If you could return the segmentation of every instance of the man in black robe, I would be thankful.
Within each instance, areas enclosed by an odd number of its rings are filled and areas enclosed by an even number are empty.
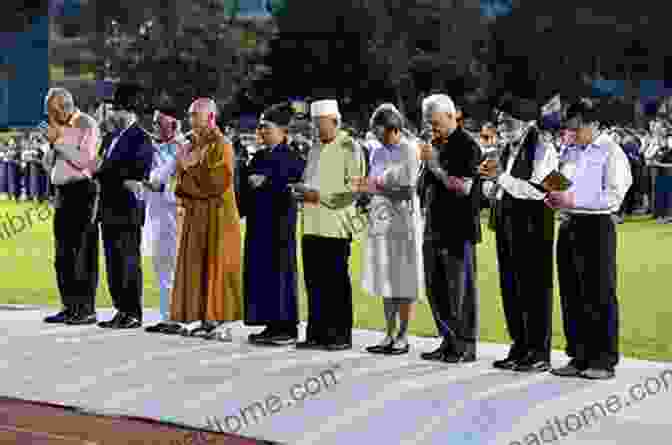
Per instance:
[[[306,162],[287,145],[288,126],[292,117],[292,111],[288,104],[280,104],[269,109],[262,115],[258,126],[264,147],[255,153],[249,163],[241,168],[240,185],[241,216],[246,216],[246,229],[243,276],[245,319],[247,325],[267,327],[263,332],[248,336],[251,343],[270,345],[288,345],[296,342],[298,334],[298,292],[296,238],[297,206],[288,184],[300,182]]]

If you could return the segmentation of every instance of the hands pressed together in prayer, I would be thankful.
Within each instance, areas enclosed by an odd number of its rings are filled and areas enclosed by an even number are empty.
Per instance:
[[[52,144],[59,144],[63,143],[64,135],[64,127],[52,120],[50,120],[49,125],[46,136],[48,141]]]
[[[438,161],[438,153],[436,149],[432,145],[428,143],[421,143],[418,145],[419,157],[420,161],[429,161],[427,162]]]
[[[499,172],[498,167],[498,162],[495,160],[489,159],[484,161],[479,165],[478,172],[481,176],[488,178],[496,178]]]
[[[194,150],[188,145],[185,150],[185,154],[178,159],[183,169],[187,169],[193,167],[197,165],[201,162],[204,157],[204,151],[200,150]]]

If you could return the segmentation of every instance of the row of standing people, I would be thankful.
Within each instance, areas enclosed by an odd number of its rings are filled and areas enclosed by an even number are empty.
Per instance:
[[[360,194],[370,195],[365,236],[364,287],[369,294],[383,297],[387,332],[382,342],[367,349],[373,353],[400,354],[408,352],[407,328],[424,288],[442,341],[438,349],[421,355],[424,359],[455,363],[475,361],[478,326],[478,299],[475,246],[481,241],[480,200],[484,177],[496,202],[494,223],[504,308],[512,346],[507,357],[494,363],[496,367],[530,372],[550,370],[554,219],[552,209],[563,213],[557,250],[564,325],[570,364],[553,372],[559,375],[610,378],[618,361],[618,317],[615,276],[615,232],[610,215],[620,204],[631,182],[627,160],[611,138],[596,133],[588,108],[580,104],[570,109],[567,126],[575,135],[575,145],[558,159],[554,150],[540,140],[534,125],[523,125],[533,119],[512,101],[503,105],[512,140],[497,167],[481,163],[480,146],[457,125],[455,106],[449,97],[437,94],[423,101],[423,114],[432,127],[432,144],[421,144],[403,135],[403,116],[391,105],[374,112],[371,123],[379,145],[370,152],[370,170],[367,175],[361,147],[340,129],[340,115],[336,100],[317,101],[310,106],[321,138],[304,161],[285,145],[291,110],[284,106],[269,108],[259,120],[260,137],[268,148],[255,154],[241,175],[240,210],[233,194],[233,150],[214,123],[217,108],[211,100],[196,101],[189,110],[196,138],[191,145],[176,145],[174,160],[157,165],[150,175],[127,179],[117,186],[137,192],[147,188],[167,199],[166,190],[174,189],[175,210],[148,211],[159,231],[172,227],[160,221],[175,220],[175,237],[162,233],[154,238],[166,248],[154,258],[160,280],[163,321],[147,330],[231,341],[231,322],[242,319],[249,325],[266,326],[263,332],[249,336],[253,343],[284,345],[296,343],[297,348],[339,350],[352,348],[352,287],[348,269],[353,237],[357,235],[353,222],[362,217],[355,203]],[[298,342],[297,214],[301,220],[301,247],[309,314],[305,341]],[[575,182],[568,191],[540,191],[539,182],[558,168]],[[240,213],[246,217],[246,233],[241,265]],[[113,327],[137,327],[137,323],[115,323]],[[177,260],[172,275],[170,258]]]

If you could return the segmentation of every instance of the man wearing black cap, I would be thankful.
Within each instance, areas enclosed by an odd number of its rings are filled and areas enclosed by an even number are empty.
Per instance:
[[[249,335],[251,343],[283,346],[295,343],[298,336],[298,292],[296,240],[297,205],[288,186],[301,181],[306,162],[287,145],[288,129],[293,112],[289,104],[279,104],[268,109],[262,115],[258,126],[264,147],[255,153],[247,166],[242,167],[240,188],[241,216],[246,216],[246,228],[243,275],[245,323],[252,326],[265,326],[265,330],[260,333]]]
[[[93,176],[101,186],[101,206],[99,216],[101,224],[106,264],[108,287],[117,313],[111,320],[100,322],[99,327],[119,329],[124,328],[139,328],[142,324],[142,296],[143,284],[140,246],[142,228],[144,223],[145,207],[139,195],[139,191],[129,187],[130,181],[141,181],[149,177],[153,156],[153,149],[150,137],[143,129],[138,126],[136,113],[139,109],[141,88],[132,84],[121,84],[117,87],[113,103],[113,121],[120,131],[104,153],[102,162]]]
[[[543,201],[545,194],[536,188],[548,174],[557,169],[558,161],[555,149],[541,140],[539,131],[533,121],[537,118],[540,110],[535,102],[514,97],[505,99],[499,106],[499,126],[508,142],[498,163],[485,160],[480,167],[481,174],[494,180],[493,197],[493,206],[498,264],[503,304],[507,327],[512,344],[507,357],[493,363],[494,367],[525,372],[544,372],[550,370],[550,358],[552,329],[554,212],[545,206]]]
[[[597,117],[593,104],[583,100],[570,105],[563,125],[574,142],[560,155],[560,171],[574,183],[565,192],[550,192],[545,199],[546,204],[553,209],[560,209],[563,217],[558,234],[557,260],[564,329],[567,343],[566,352],[571,359],[568,365],[551,371],[554,375],[600,379],[612,378],[619,359],[618,344],[618,328],[619,324],[616,273],[616,233],[611,214],[618,210],[633,180],[626,155],[607,133],[598,134]]]

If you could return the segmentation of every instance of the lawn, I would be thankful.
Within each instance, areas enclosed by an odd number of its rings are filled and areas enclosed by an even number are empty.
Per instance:
[[[618,282],[621,319],[621,345],[623,354],[630,357],[654,360],[672,361],[672,301],[669,287],[664,280],[672,276],[672,263],[669,247],[672,243],[672,225],[656,225],[652,219],[630,219],[618,227]],[[33,212],[30,226],[8,239],[3,231],[10,217],[24,215],[31,203],[16,204],[8,201],[0,201],[0,253],[2,257],[2,278],[0,304],[47,304],[57,306],[59,301],[53,268],[53,246],[50,215],[44,208],[40,214],[44,221],[40,221]],[[478,249],[478,279],[481,297],[480,306],[480,336],[482,341],[501,343],[508,343],[500,297],[493,234],[484,226],[484,240]],[[380,329],[385,325],[381,300],[367,295],[359,287],[360,248],[355,242],[351,264],[356,326],[362,328]],[[433,336],[435,331],[428,304],[419,304],[415,321],[411,325],[411,333],[423,336]],[[155,282],[150,258],[144,258],[145,306],[158,307],[159,294]],[[560,349],[565,347],[556,287],[553,327],[553,346]],[[112,306],[101,257],[101,278],[97,301],[99,307]],[[305,318],[305,296],[301,282],[301,317]],[[325,274],[330,270],[325,263]]]

